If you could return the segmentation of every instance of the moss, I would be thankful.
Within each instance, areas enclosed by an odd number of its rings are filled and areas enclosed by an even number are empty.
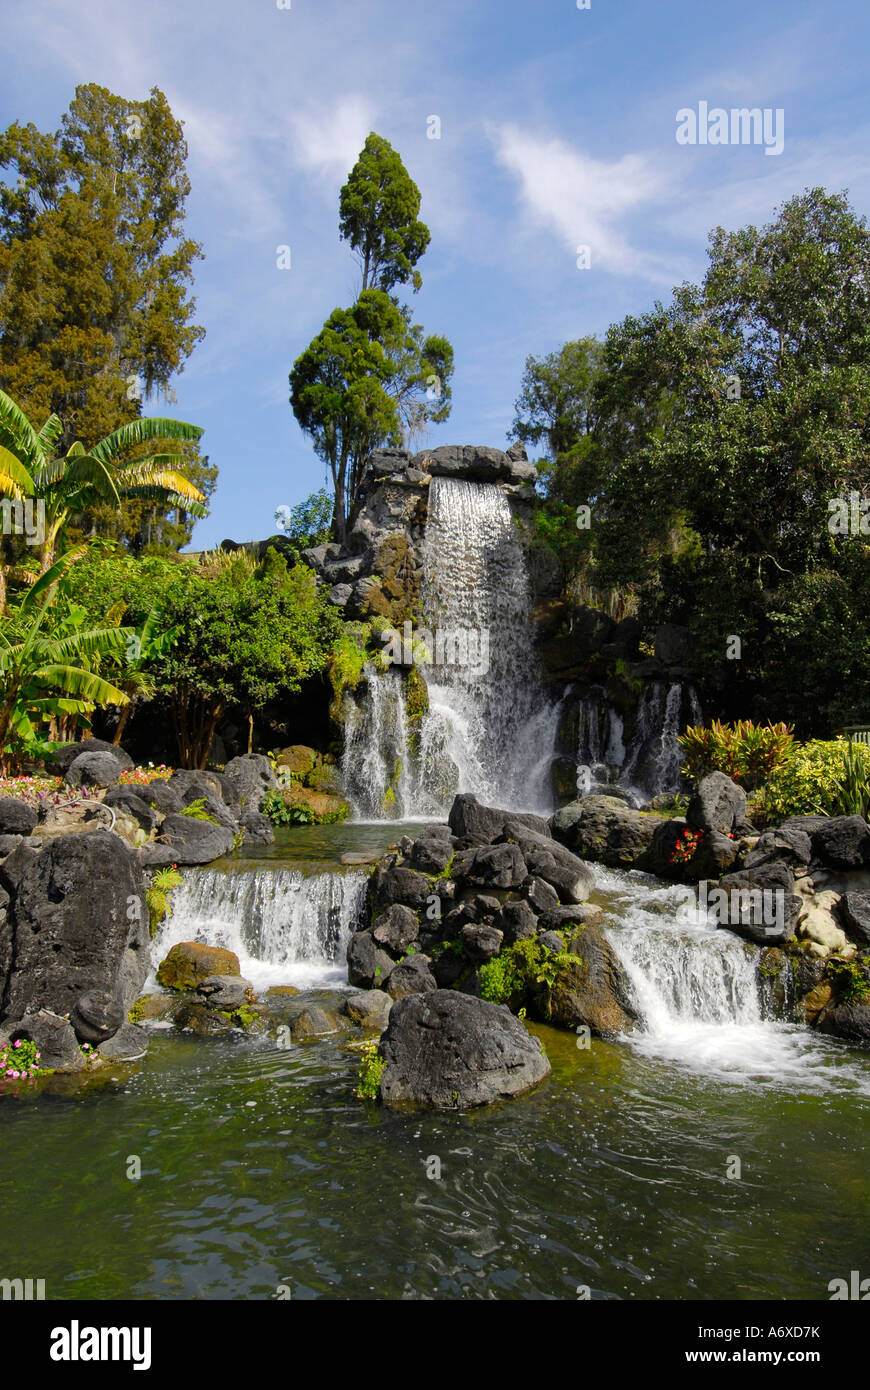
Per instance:
[[[418,720],[428,713],[429,707],[428,687],[417,665],[413,665],[408,672],[406,679],[406,687],[405,702],[407,715],[410,720]]]
[[[379,1096],[381,1080],[386,1064],[385,1059],[380,1056],[379,1047],[379,1040],[374,1039],[363,1044],[361,1050],[361,1061],[355,1094],[362,1099],[376,1100]]]

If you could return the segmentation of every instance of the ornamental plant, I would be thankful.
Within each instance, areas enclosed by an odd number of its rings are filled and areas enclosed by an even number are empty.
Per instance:
[[[682,769],[684,775],[696,784],[712,771],[721,771],[750,790],[754,789],[787,759],[794,745],[793,728],[785,723],[758,725],[749,720],[740,720],[732,725],[714,719],[709,727],[691,726],[677,739],[688,757]]]
[[[703,830],[695,831],[686,830],[678,839],[669,858],[670,864],[685,864],[691,861],[695,854],[704,834]]]
[[[35,1042],[20,1039],[0,1047],[0,1083],[10,1080],[29,1080],[39,1075],[44,1069],[39,1066],[41,1055]]]

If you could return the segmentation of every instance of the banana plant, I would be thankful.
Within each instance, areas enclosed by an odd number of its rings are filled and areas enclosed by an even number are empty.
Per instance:
[[[5,772],[9,751],[23,750],[36,744],[38,725],[62,715],[88,715],[96,705],[126,705],[130,696],[87,668],[96,659],[120,655],[126,649],[127,635],[119,626],[79,630],[60,637],[51,627],[54,606],[63,578],[86,551],[85,545],[66,552],[33,583],[0,633],[0,772]]]
[[[133,447],[152,440],[197,440],[203,430],[184,422],[157,417],[140,418],[118,428],[89,449],[76,440],[64,456],[56,457],[53,450],[64,429],[61,419],[53,413],[38,431],[12,398],[0,390],[0,494],[20,502],[28,498],[39,510],[41,535],[39,541],[40,573],[46,572],[55,561],[59,539],[71,515],[79,514],[99,501],[120,503],[121,499],[137,498],[183,508],[195,516],[206,516],[204,495],[179,471],[185,461],[181,455],[161,453],[125,460],[120,457]],[[0,613],[5,608],[5,575],[0,575]]]

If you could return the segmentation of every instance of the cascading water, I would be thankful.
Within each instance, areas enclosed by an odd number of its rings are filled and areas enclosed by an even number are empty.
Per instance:
[[[419,754],[422,783],[437,790],[444,805],[456,791],[473,792],[487,803],[517,809],[552,810],[550,771],[555,748],[557,709],[542,687],[531,620],[532,596],[525,556],[518,539],[508,498],[498,485],[435,477],[430,487],[428,520],[424,545],[423,608],[430,631],[476,634],[478,662],[444,662],[426,669],[430,708],[421,725]]]
[[[551,772],[560,707],[544,691],[535,652],[531,588],[523,549],[518,540],[509,501],[499,485],[435,477],[431,481],[423,558],[422,603],[426,627],[413,635],[426,649],[431,660],[422,667],[428,691],[428,709],[409,739],[404,707],[401,671],[366,669],[363,697],[348,704],[342,772],[345,791],[359,819],[445,815],[457,791],[472,792],[489,804],[548,813],[553,809]]]
[[[639,1016],[638,1029],[628,1040],[643,1055],[676,1063],[731,1082],[798,1086],[801,1090],[856,1089],[870,1095],[870,1080],[837,1046],[803,1028],[765,1018],[765,993],[758,967],[759,951],[727,929],[718,928],[699,912],[692,890],[680,885],[655,886],[649,881],[594,865],[596,887],[607,900],[606,934],[630,982]]]
[[[676,738],[688,724],[701,723],[702,713],[695,688],[675,681],[668,686],[664,681],[652,681],[646,685],[638,705],[634,730],[620,780],[626,787],[636,788],[648,797],[675,792],[680,788],[680,769],[684,756]]]
[[[623,739],[624,723],[621,714],[606,701],[603,690],[597,690],[581,698],[577,707],[577,792],[580,797],[597,792],[607,792],[611,783],[617,780],[626,756]]]
[[[215,869],[190,870],[172,897],[172,910],[153,943],[152,960],[161,961],[176,942],[198,941],[234,951],[239,957],[242,975],[260,989],[276,983],[309,987],[346,984],[345,954],[348,941],[362,919],[367,879],[363,872],[323,872],[310,875],[285,867],[262,869],[240,869],[227,872]]]

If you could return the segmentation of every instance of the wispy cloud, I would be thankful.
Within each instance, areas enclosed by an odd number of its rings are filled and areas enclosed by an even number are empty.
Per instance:
[[[549,227],[568,248],[590,247],[593,264],[609,272],[661,278],[661,263],[646,250],[632,245],[623,226],[629,215],[643,205],[662,201],[667,196],[669,181],[649,157],[635,152],[610,162],[592,158],[558,138],[541,137],[509,124],[491,128],[498,161],[518,179],[522,201],[530,218]]]

